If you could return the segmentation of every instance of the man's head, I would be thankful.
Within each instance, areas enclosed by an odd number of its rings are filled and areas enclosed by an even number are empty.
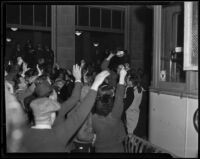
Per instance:
[[[43,76],[44,77],[40,77],[36,80],[35,85],[36,85],[35,92],[37,96],[37,97],[41,98],[42,97],[48,97],[53,93],[53,89],[51,85],[47,80],[47,77]]]
[[[40,98],[36,99],[31,102],[30,106],[33,112],[34,117],[36,125],[39,124],[44,124],[53,125],[54,119],[55,121],[56,114],[56,110],[57,112],[60,108],[60,107],[59,103],[54,100],[50,99],[51,98],[43,97],[45,98]]]

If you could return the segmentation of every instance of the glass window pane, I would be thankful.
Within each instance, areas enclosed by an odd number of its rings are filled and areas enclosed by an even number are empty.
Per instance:
[[[90,11],[90,23],[92,27],[100,27],[100,9],[98,8],[91,8]]]
[[[19,9],[19,5],[6,5],[6,15],[7,23],[12,24],[19,24],[20,23],[19,20],[19,12],[20,14]]]
[[[80,7],[79,5],[79,25],[82,26],[88,26],[89,24],[89,8],[87,7]]]
[[[77,4],[75,7],[75,25],[77,25]]]
[[[113,10],[112,13],[112,28],[116,29],[120,29],[121,27],[121,11],[119,11]]]
[[[186,73],[183,69],[183,36],[184,32],[183,17],[183,7],[182,7],[178,5],[176,6],[168,6],[164,8],[163,9],[163,25],[162,23],[163,29],[163,49],[161,59],[161,66],[160,79],[161,81],[174,82],[184,83],[186,80]]]
[[[35,23],[36,26],[46,26],[46,5],[34,5]]]
[[[124,31],[125,23],[125,12],[123,10],[122,15],[122,28]]]
[[[22,25],[33,25],[33,5],[21,5],[21,21]]]
[[[102,9],[102,16],[101,14],[102,18],[101,16],[102,22],[102,27],[105,28],[110,28],[111,26],[111,10],[106,9]]]
[[[51,25],[51,5],[47,5],[47,26],[50,27]]]

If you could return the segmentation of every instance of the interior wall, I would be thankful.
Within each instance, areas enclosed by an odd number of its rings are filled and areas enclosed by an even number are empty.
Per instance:
[[[53,13],[52,26],[52,48],[55,53],[56,53],[55,62],[57,62],[60,66],[61,67],[69,69],[71,69],[73,65],[75,62],[75,6],[73,5],[55,5],[57,6],[52,6]]]
[[[182,98],[178,96],[167,95],[163,94],[159,94],[151,92],[150,95],[150,105],[149,128],[149,141],[154,144],[163,148],[171,152],[180,157],[198,157],[198,134],[194,128],[193,121],[193,116],[195,111],[198,107],[198,100],[196,99]]]
[[[142,5],[132,5],[134,6],[130,6],[129,21],[130,21],[129,34],[130,55],[131,57],[131,65],[135,68],[143,68],[145,72],[149,76],[151,76],[152,58],[152,51],[153,41],[152,37],[153,19],[153,9],[147,7]]]

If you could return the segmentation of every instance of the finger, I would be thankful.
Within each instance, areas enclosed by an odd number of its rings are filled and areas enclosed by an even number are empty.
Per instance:
[[[73,65],[73,73],[75,70],[75,65]]]

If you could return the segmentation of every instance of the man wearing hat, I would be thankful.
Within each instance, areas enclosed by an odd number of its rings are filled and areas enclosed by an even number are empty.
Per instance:
[[[95,102],[97,91],[99,87],[107,76],[109,75],[109,71],[104,71],[97,75],[95,80],[87,96],[83,102],[81,102],[80,106],[73,115],[66,119],[65,120],[65,115],[68,110],[73,108],[73,107],[77,102],[77,96],[80,100],[80,94],[82,85],[81,80],[81,68],[76,64],[73,68],[73,74],[75,78],[75,87],[73,91],[72,96],[65,102],[61,106],[55,99],[55,91],[51,94],[49,98],[47,97],[41,97],[36,99],[32,101],[30,107],[32,108],[35,120],[35,125],[28,129],[25,133],[22,139],[22,145],[26,152],[65,152],[65,147],[66,145],[81,125],[84,121],[91,110]],[[58,112],[57,118],[56,115],[57,110]],[[44,95],[42,92],[42,96]]]

